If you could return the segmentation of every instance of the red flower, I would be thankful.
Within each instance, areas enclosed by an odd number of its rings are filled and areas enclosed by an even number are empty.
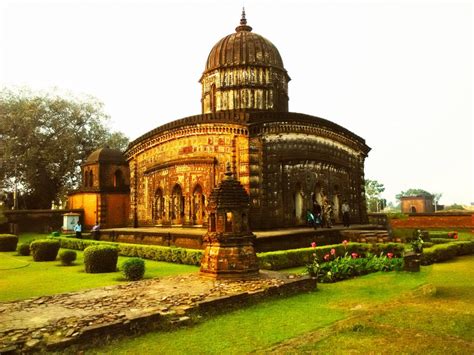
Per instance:
[[[316,248],[316,242],[312,242],[311,245],[312,248]]]
[[[345,247],[348,243],[348,241],[347,240],[343,240],[342,242],[344,246]]]
[[[390,260],[393,256],[393,253],[387,253],[387,256]]]
[[[330,257],[330,255],[329,254],[325,254],[324,256],[324,260],[329,261]]]
[[[335,255],[336,253],[336,251],[333,247],[330,252],[331,255]]]
[[[454,239],[458,239],[458,235],[456,232],[453,237]]]
[[[357,258],[358,256],[357,252],[356,254],[354,251],[351,255],[353,259]]]

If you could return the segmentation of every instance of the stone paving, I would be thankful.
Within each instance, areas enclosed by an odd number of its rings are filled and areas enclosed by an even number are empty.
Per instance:
[[[205,303],[211,301],[244,294],[249,295],[275,290],[296,281],[292,276],[266,271],[261,273],[258,279],[243,281],[233,281],[215,280],[201,277],[197,274],[138,281],[116,286],[111,286],[77,292],[34,298],[20,301],[0,303],[0,353],[11,352],[32,352],[47,349],[52,345],[59,345],[55,348],[65,347],[77,341],[85,334],[100,329],[105,330],[110,324],[117,327],[145,317],[158,316],[173,322],[184,322],[190,319],[190,310],[196,310]]]

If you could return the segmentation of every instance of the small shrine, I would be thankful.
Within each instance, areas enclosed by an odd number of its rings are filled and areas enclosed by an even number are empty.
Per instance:
[[[240,182],[234,178],[228,163],[225,177],[211,193],[208,205],[208,232],[204,235],[205,251],[201,263],[201,275],[220,279],[227,278],[237,279],[250,278],[258,276],[259,268],[254,246],[256,236],[249,230],[249,213],[250,203],[249,196]]]

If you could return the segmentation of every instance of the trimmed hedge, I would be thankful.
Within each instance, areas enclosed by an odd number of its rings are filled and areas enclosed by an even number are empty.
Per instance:
[[[364,257],[368,253],[378,255],[382,252],[386,255],[390,252],[396,258],[402,256],[404,249],[404,245],[399,243],[378,243],[374,245],[363,243],[348,243],[346,248],[341,244],[310,248],[294,249],[261,253],[257,254],[260,266],[263,269],[278,270],[293,267],[304,266],[313,261],[313,253],[316,254],[319,260],[323,260],[325,254],[329,254],[333,247],[336,252],[336,256],[344,256],[346,252],[350,253],[355,252]],[[117,248],[119,255],[123,256],[138,257],[152,260],[178,263],[192,265],[200,265],[204,250],[190,249],[160,246],[131,244],[89,240],[81,240],[73,238],[59,237],[54,240],[60,240],[62,248],[70,249],[83,250],[90,246],[106,245]],[[443,240],[441,245],[438,238],[432,238],[431,243],[436,244],[431,247],[427,247],[422,255],[422,264],[427,265],[434,262],[447,260],[453,256],[444,257],[445,252],[440,247],[447,245],[455,245],[456,255],[474,254],[474,241],[469,242],[459,241],[454,241],[450,239]]]
[[[421,265],[429,265],[438,262],[449,260],[457,256],[465,255],[474,254],[474,241],[458,241],[442,244],[437,244],[430,248],[425,250],[421,255]]]
[[[112,246],[102,245],[95,245],[87,247],[84,251],[84,255],[85,271],[88,273],[100,273],[115,272],[117,268],[118,253],[118,249]]]
[[[16,248],[18,255],[24,256],[28,256],[31,254],[30,247],[31,241],[29,242],[25,242],[18,244],[17,249]]]
[[[77,256],[77,254],[75,251],[71,250],[63,250],[59,255],[62,265],[67,266],[72,265],[72,263],[76,260]]]
[[[431,243],[436,244],[443,244],[448,243],[455,242],[457,241],[452,238],[431,238]]]
[[[430,231],[429,233],[431,238],[448,238],[452,240],[453,238],[448,237],[448,231]]]
[[[331,249],[335,249],[335,257],[339,256],[342,257],[347,253],[356,253],[364,258],[368,253],[376,255],[392,253],[394,257],[399,257],[403,254],[404,246],[398,243],[378,243],[374,244],[358,243],[348,243],[345,248],[342,244],[331,245],[313,248],[306,248],[277,251],[261,253],[257,255],[259,260],[260,268],[264,269],[277,270],[307,265],[314,260],[313,253],[321,262],[324,258],[324,255],[331,253]]]
[[[56,260],[57,255],[60,248],[60,242],[56,240],[50,239],[41,239],[33,241],[30,245],[30,250],[34,261],[52,261]]]
[[[120,256],[136,257],[158,261],[170,262],[191,265],[199,265],[205,251],[201,250],[171,247],[137,244],[117,243],[101,241],[87,240],[83,240],[72,238],[59,237],[57,239],[61,241],[61,247],[69,249],[82,250],[90,246],[106,245],[117,248]]]
[[[18,240],[18,236],[11,234],[0,234],[0,251],[15,251],[17,247]]]
[[[143,259],[139,258],[130,258],[122,263],[121,267],[124,275],[127,280],[135,281],[143,278],[145,271],[145,263]]]

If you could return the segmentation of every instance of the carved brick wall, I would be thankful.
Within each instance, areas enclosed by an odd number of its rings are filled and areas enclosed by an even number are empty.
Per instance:
[[[268,113],[228,112],[211,115],[192,116],[161,127],[132,142],[126,155],[130,165],[131,198],[130,223],[140,225],[179,224],[188,225],[205,224],[207,201],[212,190],[224,177],[226,163],[230,162],[235,174],[249,194],[251,203],[250,222],[252,228],[271,228],[297,226],[305,223],[305,212],[316,200],[321,204],[324,197],[333,203],[335,221],[339,223],[341,216],[340,207],[345,199],[349,202],[353,223],[367,223],[364,186],[364,161],[369,149],[361,138],[334,123],[312,116],[283,112]]]

